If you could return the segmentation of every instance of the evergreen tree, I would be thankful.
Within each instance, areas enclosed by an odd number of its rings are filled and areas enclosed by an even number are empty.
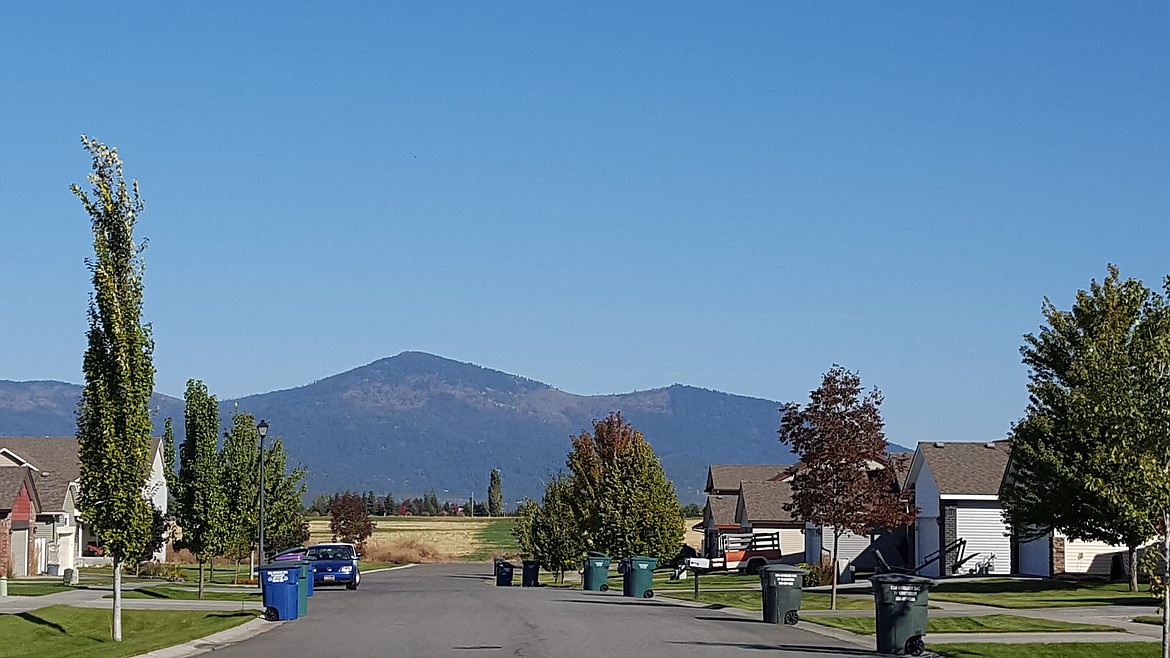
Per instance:
[[[143,206],[135,179],[128,190],[117,150],[82,135],[82,145],[92,157],[92,171],[87,178],[93,189],[88,193],[75,184],[70,187],[90,217],[94,239],[94,259],[86,259],[94,288],[89,300],[87,345],[83,360],[85,384],[77,412],[77,434],[80,464],[80,511],[84,521],[113,560],[112,638],[122,641],[121,604],[121,580],[123,563],[142,553],[151,537],[152,509],[143,496],[152,428],[150,402],[154,382],[153,345],[150,325],[142,323],[144,244],[135,243],[133,230]]]
[[[673,485],[666,477],[661,464],[643,435],[624,420],[619,412],[611,414],[604,420],[594,421],[594,434],[584,432],[573,440],[573,448],[568,457],[574,514],[579,530],[594,549],[616,556],[645,555],[663,559],[675,557],[680,549],[685,527]]]
[[[488,512],[491,517],[501,516],[503,511],[503,503],[501,479],[501,475],[499,469],[493,469],[491,472],[488,493]]]
[[[206,385],[196,380],[189,380],[185,396],[185,437],[180,454],[181,460],[179,478],[183,483],[183,495],[178,501],[176,515],[178,524],[182,529],[181,546],[191,551],[199,562],[199,600],[204,596],[204,565],[211,559],[224,552],[227,542],[228,503],[223,486],[223,464],[218,448],[219,419],[215,396],[209,395]]]
[[[398,514],[398,505],[393,497],[392,493],[387,493],[384,500],[384,505],[385,515],[390,516],[394,516]]]
[[[176,451],[174,441],[172,418],[165,419],[162,441],[164,466],[164,476],[166,480],[170,497],[175,498],[180,497],[181,482],[175,469],[176,463]]]

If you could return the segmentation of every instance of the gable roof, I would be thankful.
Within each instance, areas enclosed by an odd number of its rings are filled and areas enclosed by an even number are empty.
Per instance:
[[[791,513],[784,510],[783,505],[791,502],[792,498],[791,484],[787,481],[767,481],[765,482],[742,482],[740,490],[740,508],[746,516],[746,520],[741,517],[737,519],[740,523],[746,521],[753,524],[764,522],[789,523],[795,522]]]
[[[708,495],[705,513],[705,521],[709,520],[712,526],[737,527],[736,514],[739,499],[738,495],[725,494],[721,495]]]
[[[16,500],[19,496],[23,485],[27,485],[29,495],[33,502],[34,508],[39,511],[41,507],[37,489],[32,475],[33,471],[29,467],[22,466],[18,467],[8,467],[0,468],[0,510],[12,510]]]
[[[779,477],[792,467],[791,465],[748,465],[710,464],[706,491],[710,494],[729,494],[738,492],[740,482],[757,482],[770,480]]]
[[[39,471],[35,480],[40,500],[45,510],[63,510],[70,483],[75,482],[79,479],[80,467],[76,437],[0,437],[0,448],[14,454]],[[13,467],[0,467],[0,471],[9,470]]]
[[[917,451],[925,465],[929,468],[941,495],[998,495],[1001,483],[1008,464],[1010,453],[1010,440],[1001,440],[990,442],[949,442],[919,443]]]

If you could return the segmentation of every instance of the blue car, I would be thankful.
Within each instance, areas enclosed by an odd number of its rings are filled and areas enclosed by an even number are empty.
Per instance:
[[[312,545],[306,549],[305,557],[313,561],[314,569],[314,586],[344,584],[348,590],[356,590],[360,582],[359,557],[354,545],[345,543],[328,543]]]

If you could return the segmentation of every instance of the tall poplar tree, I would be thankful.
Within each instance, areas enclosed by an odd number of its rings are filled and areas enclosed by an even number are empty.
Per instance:
[[[287,456],[281,439],[278,435],[266,450],[264,459],[265,479],[265,551],[272,554],[288,548],[304,544],[309,538],[308,524],[302,502],[306,489],[306,469],[299,465],[287,472]]]
[[[503,501],[501,475],[499,469],[493,469],[491,472],[488,493],[488,508],[489,516],[495,517],[503,514]]]
[[[178,524],[182,529],[181,547],[186,548],[194,554],[199,564],[199,600],[204,597],[204,565],[211,559],[225,551],[228,537],[227,528],[228,503],[223,487],[223,463],[218,448],[219,420],[216,400],[201,381],[189,379],[185,396],[185,437],[180,454],[181,460],[179,478],[184,484],[176,515]]]
[[[227,505],[225,553],[236,560],[238,573],[238,561],[251,555],[258,541],[259,453],[259,438],[254,417],[251,413],[240,413],[234,409],[232,416],[232,426],[224,435],[222,454],[223,475],[222,484]]]
[[[83,359],[85,384],[77,412],[77,433],[80,463],[80,506],[82,517],[113,560],[112,639],[122,641],[121,606],[121,576],[124,562],[142,553],[151,537],[152,511],[142,492],[146,481],[152,423],[149,403],[154,384],[153,343],[150,324],[141,322],[144,266],[142,255],[146,243],[135,243],[133,231],[143,205],[135,179],[128,188],[116,149],[83,135],[81,144],[92,157],[92,172],[87,176],[92,188],[88,193],[75,184],[70,187],[90,217],[94,240],[94,258],[86,260],[94,288],[89,300],[87,346]]]

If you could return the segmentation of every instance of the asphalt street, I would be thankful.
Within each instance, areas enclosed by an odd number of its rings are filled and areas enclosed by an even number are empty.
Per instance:
[[[612,591],[601,593],[551,588],[494,587],[490,564],[423,565],[407,569],[364,575],[360,589],[318,588],[309,603],[309,614],[261,635],[216,651],[216,657],[293,656],[519,656],[523,657],[618,656],[868,656],[877,655],[851,644],[795,627],[783,627],[661,598],[646,600],[626,598]]]

